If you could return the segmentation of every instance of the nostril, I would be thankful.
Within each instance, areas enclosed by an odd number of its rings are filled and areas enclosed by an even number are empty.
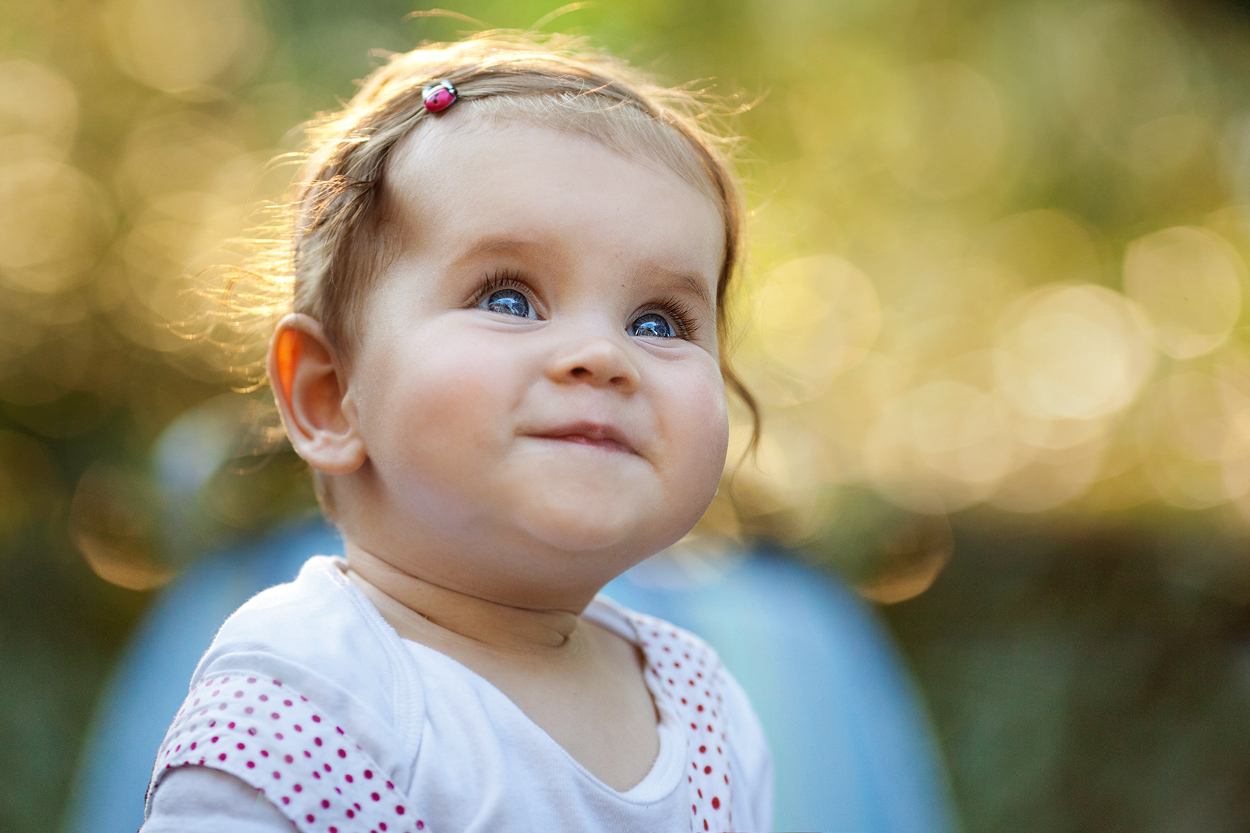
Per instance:
[[[576,377],[584,376],[590,372],[587,368],[578,366],[572,369],[571,374]]]

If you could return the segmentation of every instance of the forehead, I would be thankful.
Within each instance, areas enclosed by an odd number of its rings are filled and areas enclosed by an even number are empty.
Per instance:
[[[614,147],[579,130],[562,129],[520,118],[482,117],[465,106],[423,126],[396,149],[387,170],[385,185],[390,217],[397,223],[406,249],[452,248],[458,244],[471,245],[491,238],[520,240],[564,250],[566,254],[655,260],[667,268],[706,275],[714,291],[724,253],[724,222],[719,204],[708,193],[712,185],[696,189],[689,178],[638,148],[630,153],[627,145]]]

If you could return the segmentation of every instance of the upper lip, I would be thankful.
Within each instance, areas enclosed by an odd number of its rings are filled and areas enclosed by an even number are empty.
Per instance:
[[[591,443],[612,443],[633,454],[639,453],[625,433],[611,424],[586,421],[579,421],[527,432],[529,436],[553,439],[579,440]]]

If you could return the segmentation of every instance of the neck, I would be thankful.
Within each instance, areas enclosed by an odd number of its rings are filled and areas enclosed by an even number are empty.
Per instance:
[[[431,639],[462,638],[484,648],[511,651],[552,651],[568,647],[580,621],[578,612],[515,607],[417,577],[356,546],[349,541],[346,546],[350,577],[367,595],[382,615],[402,637],[425,643]]]

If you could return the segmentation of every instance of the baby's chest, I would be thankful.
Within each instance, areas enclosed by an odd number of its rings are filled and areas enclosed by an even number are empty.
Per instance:
[[[438,814],[456,819],[452,829],[512,830],[554,829],[733,830],[731,812],[738,775],[730,766],[731,754],[722,667],[705,645],[658,624],[638,631],[642,642],[588,675],[561,680],[558,676],[498,673],[488,666],[472,669],[446,656],[411,643],[424,687],[425,726],[413,769],[412,794]]]
[[[678,748],[660,749],[654,720],[645,728],[654,742],[642,772],[628,784],[613,788],[582,759],[599,760],[588,742],[561,744],[582,730],[587,738],[604,737],[589,724],[594,712],[567,700],[562,704],[579,715],[552,725],[554,735],[497,691],[449,686],[426,692],[426,725],[413,773],[410,795],[419,797],[428,816],[440,820],[442,829],[496,831],[635,829],[680,830],[689,825],[686,792],[684,737],[674,736]],[[607,737],[604,744],[619,744],[619,738]]]
[[[642,781],[651,770],[659,752],[658,711],[637,667],[572,669],[554,673],[538,673],[523,667],[477,663],[472,672],[447,682],[451,688],[462,684],[473,693],[446,692],[433,704],[435,715],[440,704],[476,699],[483,708],[476,720],[525,743],[531,755],[550,756],[556,764],[572,759],[592,776],[614,790],[624,792]],[[444,717],[460,721],[469,717],[458,707]]]

